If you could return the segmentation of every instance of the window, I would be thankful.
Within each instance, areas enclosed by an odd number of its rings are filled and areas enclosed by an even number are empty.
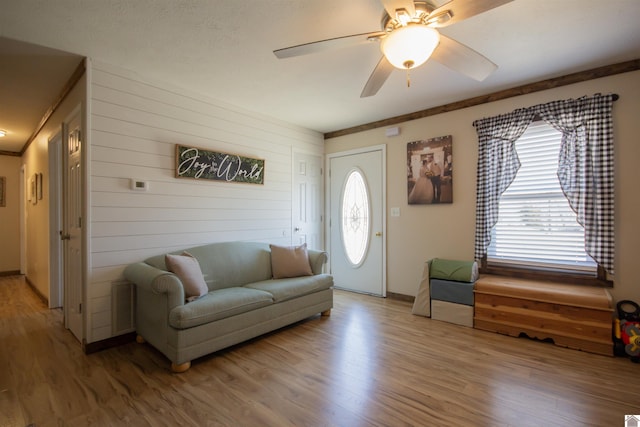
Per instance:
[[[606,275],[615,275],[615,249],[614,150],[612,104],[618,95],[612,94],[597,94],[590,97],[554,101],[525,108],[520,108],[508,113],[476,120],[473,124],[478,134],[478,154],[475,243],[474,258],[482,262],[482,270],[486,273],[534,276],[550,279],[567,279],[574,283],[612,286]],[[515,145],[537,116],[562,133],[561,142],[562,149],[544,154],[554,157],[558,154],[557,172],[562,190],[584,227],[583,239],[586,251],[597,263],[596,274],[590,274],[593,269],[587,257],[583,261],[570,257],[568,261],[551,254],[539,260],[533,259],[529,254],[525,255],[526,260],[510,260],[501,252],[499,228],[496,228],[496,243],[502,263],[517,262],[526,268],[519,271],[503,266],[490,265],[488,261],[488,251],[492,238],[491,233],[499,218],[501,199],[518,174],[521,162],[517,151],[527,151]],[[529,184],[536,190],[530,194],[545,194],[545,183],[536,175]],[[538,255],[543,252],[551,253],[543,242],[529,243],[529,249],[538,247]],[[523,229],[511,240],[524,241],[524,232],[536,228],[532,225]],[[546,240],[554,244],[565,243],[570,239],[562,235]],[[550,271],[549,267],[531,270],[537,265],[553,266],[560,272]],[[538,229],[545,231],[556,228],[555,222]],[[504,200],[503,216],[506,216],[508,195]],[[541,197],[533,206],[540,211]],[[584,268],[590,273],[571,274]],[[523,204],[518,212],[531,207]],[[535,165],[536,169],[543,169],[541,163]],[[563,229],[569,229],[573,227],[563,225]],[[547,173],[544,177],[556,175]]]
[[[489,265],[500,266],[512,266],[596,275],[597,264],[584,250],[584,228],[577,222],[575,214],[561,188],[557,175],[561,133],[545,122],[536,122],[531,124],[515,143],[516,152],[521,165],[513,181],[500,198],[498,221],[491,231],[491,242],[487,251],[487,261]]]
[[[370,236],[370,210],[368,190],[364,180],[363,174],[358,170],[353,170],[348,175],[344,186],[342,203],[341,222],[342,241],[349,261],[355,266],[359,265],[362,261],[366,252]]]

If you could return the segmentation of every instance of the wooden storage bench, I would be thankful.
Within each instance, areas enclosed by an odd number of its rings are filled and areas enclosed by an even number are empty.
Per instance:
[[[557,345],[605,355],[613,356],[612,330],[613,306],[611,294],[604,288],[563,284],[491,275],[481,275],[475,286],[474,321],[475,328],[518,337],[523,333],[531,338],[550,339]]]

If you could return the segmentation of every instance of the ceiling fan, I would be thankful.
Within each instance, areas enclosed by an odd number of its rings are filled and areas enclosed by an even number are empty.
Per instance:
[[[445,27],[510,2],[511,0],[451,0],[440,6],[436,6],[432,1],[408,0],[381,0],[384,10],[381,22],[382,31],[351,35],[317,41],[275,50],[274,54],[281,59],[315,53],[336,48],[352,46],[374,41],[380,41],[383,55],[367,81],[360,96],[362,98],[375,95],[395,68],[409,70],[418,67],[431,58],[454,70],[477,80],[482,81],[497,69],[497,65],[479,53],[465,45],[439,33],[436,28]]]

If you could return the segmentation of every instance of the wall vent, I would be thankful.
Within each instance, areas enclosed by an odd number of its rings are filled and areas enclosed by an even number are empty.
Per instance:
[[[112,282],[112,299],[111,303],[112,313],[112,332],[114,336],[135,331],[135,287],[132,283],[125,281]]]

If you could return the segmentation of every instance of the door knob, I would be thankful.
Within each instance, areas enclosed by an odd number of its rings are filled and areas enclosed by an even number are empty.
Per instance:
[[[382,236],[382,232],[376,232],[375,235],[376,237],[380,237]]]
[[[61,232],[60,230],[60,239],[64,241],[65,240],[70,240],[70,234],[63,234],[62,230]]]
[[[299,232],[300,230],[300,228],[299,227],[295,227],[294,230],[294,232]]]

